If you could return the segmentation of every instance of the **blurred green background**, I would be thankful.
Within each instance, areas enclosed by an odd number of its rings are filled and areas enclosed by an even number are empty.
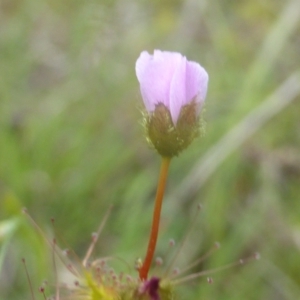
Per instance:
[[[63,0],[2,0],[0,4],[0,277],[0,300],[32,299],[21,258],[25,256],[33,287],[36,292],[44,279],[54,282],[51,250],[39,233],[20,211],[25,206],[46,235],[53,236],[50,218],[54,217],[61,247],[71,247],[81,259],[90,243],[90,236],[97,228],[110,205],[115,205],[95,251],[96,256],[119,256],[133,266],[136,258],[144,256],[150,224],[160,159],[147,145],[140,125],[142,102],[134,70],[135,62],[141,51],[157,49],[177,51],[202,64],[210,75],[209,91],[203,116],[206,123],[206,134],[172,162],[163,210],[162,223],[157,253],[168,260],[167,247],[169,237],[179,241],[185,237],[197,204],[202,202],[203,208],[178,259],[177,265],[182,268],[205,252],[218,240],[221,244],[221,249],[193,271],[205,270],[230,263],[257,251],[261,254],[261,260],[213,274],[214,283],[210,286],[203,277],[179,287],[179,299],[299,299],[300,291],[300,12],[300,1],[258,0],[249,1],[195,0],[180,1],[110,0]]]

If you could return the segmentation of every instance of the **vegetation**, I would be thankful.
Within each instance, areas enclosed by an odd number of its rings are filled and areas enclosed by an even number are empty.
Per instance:
[[[181,299],[248,299],[298,299],[300,292],[300,184],[300,96],[300,39],[300,4],[299,0],[200,1],[69,0],[33,1],[2,0],[0,7],[0,285],[0,298],[14,300],[32,299],[21,259],[25,256],[33,288],[36,292],[44,279],[55,283],[51,250],[41,235],[21,212],[25,206],[46,235],[54,236],[50,218],[55,217],[56,235],[62,248],[72,248],[81,260],[89,245],[91,232],[95,231],[111,205],[112,213],[100,237],[94,256],[116,256],[133,266],[136,259],[144,256],[147,243],[160,160],[157,154],[147,146],[140,123],[142,103],[134,68],[135,62],[141,51],[157,49],[178,51],[204,66],[210,76],[209,88],[203,117],[206,124],[205,136],[195,140],[189,149],[172,161],[164,205],[157,254],[163,257],[167,252],[169,237],[179,241],[185,238],[197,204],[201,203],[203,208],[178,259],[178,266],[183,268],[207,251],[217,240],[222,246],[194,272],[223,266],[258,251],[262,260],[212,274],[215,283],[209,285],[203,277],[180,286]]]

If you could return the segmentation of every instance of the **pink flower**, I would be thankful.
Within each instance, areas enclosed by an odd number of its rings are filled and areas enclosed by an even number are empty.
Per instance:
[[[169,110],[173,123],[176,126],[182,107],[194,101],[197,105],[196,113],[198,117],[206,96],[208,81],[208,75],[204,68],[195,62],[189,61],[179,53],[155,50],[153,56],[143,50],[136,62],[136,74],[140,84],[140,88],[145,106],[148,112],[154,112],[157,105],[161,103]]]

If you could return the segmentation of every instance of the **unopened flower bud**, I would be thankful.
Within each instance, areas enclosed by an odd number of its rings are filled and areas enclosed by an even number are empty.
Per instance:
[[[161,156],[172,157],[177,155],[188,146],[199,133],[199,115],[204,102],[207,90],[208,78],[207,72],[198,63],[189,61],[179,53],[155,50],[153,56],[146,52],[142,52],[136,63],[136,72],[140,85],[141,92],[147,112],[145,119],[145,123],[147,138],[158,152]]]

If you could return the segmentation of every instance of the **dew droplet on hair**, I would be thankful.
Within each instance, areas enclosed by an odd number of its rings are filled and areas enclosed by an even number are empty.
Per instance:
[[[39,292],[43,294],[45,299],[45,288],[46,287],[42,286],[40,287],[39,288]]]
[[[218,249],[221,247],[221,246],[219,242],[215,242],[214,245],[215,248]]]
[[[170,239],[169,241],[169,245],[170,247],[174,247],[175,245],[175,240],[174,239]]]
[[[214,282],[212,277],[207,277],[207,281],[209,284],[213,284]]]
[[[66,265],[67,270],[69,270],[71,274],[75,276],[76,277],[80,276],[79,275],[79,274],[75,267],[70,263]]]
[[[175,276],[179,275],[180,273],[180,269],[177,267],[172,270],[172,275]]]
[[[97,241],[98,237],[98,236],[97,232],[93,232],[91,235],[92,239],[93,242]]]
[[[69,255],[71,251],[69,249],[66,249],[62,250],[62,252],[64,256],[68,256]]]
[[[255,260],[259,260],[261,258],[259,253],[257,251],[255,254],[254,252],[254,256],[253,254]]]
[[[132,277],[130,275],[126,275],[126,280],[128,283],[132,283],[133,281]]]
[[[197,208],[199,211],[203,209],[203,205],[199,203],[198,205],[197,203]]]
[[[142,268],[143,262],[141,258],[138,258],[135,262],[135,268],[137,271],[140,270],[141,266]]]
[[[155,260],[156,267],[157,266],[161,266],[163,263],[163,259],[161,257],[157,257]]]
[[[111,276],[116,274],[115,273],[115,272],[113,268],[110,268],[109,271],[109,273]]]
[[[172,238],[170,238],[168,242],[168,247],[166,253],[164,255],[164,259],[160,257],[157,257],[155,260],[155,268],[159,267],[163,265],[165,259],[166,260],[170,257],[172,250],[173,252],[174,247],[176,244],[175,240]]]
[[[114,273],[115,274],[111,274],[111,277],[114,282],[117,282],[118,280],[118,276]]]

